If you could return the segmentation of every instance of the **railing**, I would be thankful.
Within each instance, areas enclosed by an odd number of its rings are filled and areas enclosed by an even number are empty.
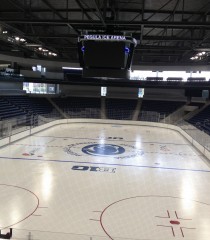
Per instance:
[[[90,118],[99,119],[101,115],[100,110],[100,108],[76,108],[72,109],[68,108],[64,110],[65,114],[69,116],[69,118]]]
[[[112,119],[121,120],[131,120],[134,113],[134,110],[136,109],[123,109],[117,108],[119,109],[115,108],[107,108],[106,110],[106,114],[108,118]]]
[[[156,122],[160,122],[163,118],[164,119],[165,116],[160,114],[160,113],[153,111],[141,111],[140,113],[139,120],[142,121]]]

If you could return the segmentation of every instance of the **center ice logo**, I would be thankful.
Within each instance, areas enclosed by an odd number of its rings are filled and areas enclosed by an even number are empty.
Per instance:
[[[117,145],[111,144],[91,144],[93,145],[88,145],[82,148],[82,152],[90,155],[99,156],[110,156],[117,155],[121,154],[125,152],[125,149],[122,147]]]
[[[94,157],[92,156],[99,157],[111,157],[117,159],[123,159],[134,158],[140,156],[144,154],[143,150],[136,147],[137,146],[130,145],[126,143],[117,143],[120,145],[112,144],[113,143],[107,144],[103,143],[103,144],[96,142],[82,142],[78,143],[74,143],[67,145],[64,149],[65,152],[70,155],[77,157],[83,157],[89,155],[89,157]]]

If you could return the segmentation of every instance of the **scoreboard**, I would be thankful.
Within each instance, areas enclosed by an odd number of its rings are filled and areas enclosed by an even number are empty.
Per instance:
[[[129,74],[131,66],[134,50],[137,44],[135,39],[126,36],[114,35],[83,35],[78,38],[78,51],[79,55],[80,65],[83,69],[83,77],[112,78],[129,78]]]

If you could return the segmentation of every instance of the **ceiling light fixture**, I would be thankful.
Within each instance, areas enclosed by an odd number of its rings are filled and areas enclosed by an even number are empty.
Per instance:
[[[26,40],[24,38],[20,38],[20,42],[25,42]]]
[[[30,43],[26,43],[25,46],[30,47],[41,47],[41,44]]]
[[[203,60],[207,55],[208,57],[208,52],[204,51],[200,52],[198,52],[198,53],[189,59],[193,60]]]

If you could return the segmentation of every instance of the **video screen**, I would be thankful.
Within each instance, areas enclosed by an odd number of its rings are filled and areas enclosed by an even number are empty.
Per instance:
[[[100,68],[124,68],[125,66],[125,43],[123,42],[113,42],[93,41],[88,41],[84,43],[84,63],[85,67]]]

